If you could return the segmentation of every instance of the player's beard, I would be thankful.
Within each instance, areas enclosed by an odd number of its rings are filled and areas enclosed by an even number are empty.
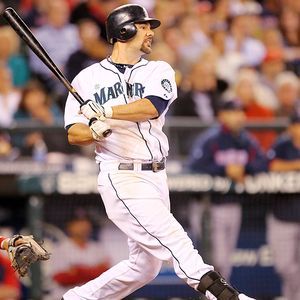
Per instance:
[[[140,49],[143,53],[148,54],[150,54],[152,51],[151,44],[152,46],[152,39],[146,39],[141,46],[141,49]]]

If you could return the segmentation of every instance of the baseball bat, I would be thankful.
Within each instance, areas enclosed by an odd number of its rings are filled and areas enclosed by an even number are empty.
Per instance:
[[[3,11],[2,15],[14,30],[25,42],[37,56],[52,72],[62,83],[69,91],[80,104],[84,103],[83,99],[78,93],[65,76],[58,67],[53,61],[50,57],[46,51],[36,38],[32,32],[29,28],[17,13],[12,7],[8,7]],[[102,133],[105,138],[111,134],[111,129],[108,129]],[[94,118],[90,120],[90,124],[91,124],[98,119]]]

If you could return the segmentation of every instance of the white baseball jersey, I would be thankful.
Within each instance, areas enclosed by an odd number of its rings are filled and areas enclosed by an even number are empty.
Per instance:
[[[107,59],[105,59],[100,62],[92,65],[80,72],[71,83],[84,100],[90,99],[97,102],[102,105],[112,106],[126,104],[148,96],[157,96],[169,102],[167,108],[157,119],[137,123],[129,121],[108,119],[107,121],[111,126],[113,134],[100,143],[96,143],[96,161],[111,160],[159,160],[168,155],[169,146],[167,138],[162,130],[165,119],[165,115],[169,105],[177,98],[177,89],[175,81],[175,72],[166,62],[160,61],[149,61],[142,59],[132,67],[127,67],[124,74],[119,71],[116,66]],[[65,114],[65,126],[75,123],[83,123],[88,124],[88,120],[82,115],[78,114],[79,110],[79,104],[71,94],[69,94],[66,105]]]

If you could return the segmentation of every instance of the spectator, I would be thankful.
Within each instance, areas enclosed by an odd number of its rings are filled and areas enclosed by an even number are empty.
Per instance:
[[[108,52],[108,45],[104,41],[100,39],[99,34],[100,33],[99,29],[94,21],[90,19],[81,20],[78,24],[79,34],[81,46],[78,50],[71,54],[66,64],[66,73],[68,80],[72,81],[75,76],[83,69],[91,64],[101,60],[107,56]]]
[[[207,131],[201,134],[194,143],[191,154],[189,158],[188,167],[191,172],[208,174],[212,176],[226,176],[235,183],[243,183],[244,179],[247,174],[254,174],[266,170],[266,160],[259,146],[254,138],[253,139],[244,128],[246,117],[242,107],[238,102],[231,101],[221,102],[218,114],[218,121],[220,125],[218,128],[211,128]],[[228,278],[230,277],[232,267],[230,260],[237,243],[241,222],[241,196],[234,193],[222,194],[213,193],[211,196],[211,231],[212,255],[213,263],[218,271]]]
[[[260,66],[260,75],[261,83],[265,85],[267,87],[273,92],[275,91],[275,79],[281,72],[285,71],[286,67],[283,51],[279,49],[276,49],[272,50],[268,50]]]
[[[178,86],[180,86],[183,79],[183,78],[182,74],[178,68],[178,57],[168,44],[162,41],[157,41],[159,42],[154,43],[151,54],[148,55],[148,59],[151,60],[161,60],[165,61],[171,65],[172,65],[175,71],[176,82]]]
[[[213,47],[218,51],[219,55],[217,60],[216,69],[219,78],[221,78],[231,84],[236,80],[239,69],[243,66],[244,62],[244,57],[240,52],[236,51],[227,51],[226,45],[228,37],[228,29],[226,23],[222,22],[223,23],[215,23],[211,31],[210,37]]]
[[[300,266],[299,247],[300,249],[300,205],[299,196],[295,194],[285,195],[287,194],[277,194],[272,200],[271,214],[268,218],[267,236],[273,257],[275,268],[282,280],[282,292],[285,300],[291,300],[300,299],[300,288],[299,284]],[[270,161],[269,170],[273,172],[291,172],[300,170],[300,114],[293,114],[290,120],[290,124],[288,127],[288,132],[279,137],[276,142],[268,153],[268,157]]]
[[[239,52],[242,56],[244,61],[244,66],[254,67],[259,65],[263,59],[265,52],[265,48],[262,42],[256,38],[250,35],[249,16],[241,13],[236,15],[232,17],[230,25],[230,34],[227,40],[226,46],[226,50],[229,51]]]
[[[7,66],[11,73],[13,86],[18,87],[24,87],[28,81],[30,76],[29,67],[26,59],[20,52],[20,40],[14,31],[10,26],[4,26],[0,28],[0,63]]]
[[[19,156],[19,149],[13,147],[12,144],[10,135],[6,132],[4,131],[0,131],[0,160],[4,160],[6,161],[10,160],[11,161],[15,159]]]
[[[68,238],[53,248],[51,260],[52,260],[51,269],[52,278],[54,283],[51,295],[51,299],[60,299],[65,292],[72,287],[82,284],[98,276],[109,268],[109,263],[107,254],[104,251],[100,242],[92,241],[91,236],[93,227],[91,221],[86,216],[78,214],[80,215],[75,215],[67,222],[66,227]]]
[[[269,108],[274,106],[275,108],[276,104],[271,104],[267,105],[267,103],[274,103],[274,98],[273,93],[268,93],[269,89],[264,88],[259,81],[258,73],[254,70],[250,69],[241,70],[235,83],[231,90],[227,93],[226,93],[225,97],[231,99],[237,99],[240,101],[244,108],[247,120],[252,121],[258,121],[262,122],[274,120],[274,109]],[[251,130],[252,133],[257,139],[264,150],[268,149],[274,141],[276,134],[274,131],[270,130]]]
[[[200,58],[193,66],[188,77],[189,83],[188,81],[189,88],[185,91],[182,90],[179,94],[178,101],[172,105],[170,114],[177,116],[197,116],[203,122],[210,122],[214,121],[216,113],[218,102],[222,94],[227,89],[227,83],[217,78],[216,71],[213,63]]]
[[[287,6],[283,8],[280,17],[280,28],[284,38],[284,42],[289,59],[288,64],[289,69],[295,71],[300,76],[300,34],[299,29],[300,23],[299,12]]]
[[[162,36],[163,36],[161,40],[167,45],[173,53],[173,54],[176,58],[176,63],[174,66],[178,71],[181,66],[180,61],[180,57],[178,49],[178,45],[180,44],[180,31],[176,23],[172,25],[166,28],[162,31]],[[153,46],[159,41],[157,39]]]
[[[13,86],[12,78],[11,73],[7,66],[0,64],[0,126],[8,127],[8,126],[12,125],[14,113],[15,113],[21,100],[21,92]]]
[[[108,1],[102,0],[88,0],[86,1],[81,1],[73,8],[70,19],[71,23],[77,24],[83,19],[91,19],[99,26],[101,36],[105,42],[106,38],[105,21],[107,16],[109,12],[118,6],[124,4],[125,0],[112,0]]]
[[[186,74],[187,71],[193,64],[197,59],[210,44],[210,42],[206,34],[202,30],[200,26],[199,18],[194,14],[188,14],[183,16],[179,19],[177,24],[179,31],[180,38],[177,47],[176,51],[178,52],[179,58],[179,67],[182,73]]]
[[[77,27],[69,23],[69,9],[65,0],[52,0],[47,3],[46,18],[47,22],[43,25],[35,30],[36,37],[45,48],[50,56],[60,69],[64,71],[65,65],[70,55],[79,48],[80,45]],[[58,95],[66,95],[66,88],[54,77],[53,73],[46,67],[32,51],[30,51],[30,66],[34,74],[46,87],[50,91]]]
[[[21,100],[21,92],[13,87],[11,73],[7,66],[0,64],[0,127],[7,127],[11,126],[14,120],[13,119],[14,114],[17,110],[19,104]],[[0,159],[8,160],[12,160],[17,157],[19,153],[17,149],[13,147],[11,140],[10,134],[5,130],[0,130]]]
[[[51,100],[42,86],[35,82],[33,82],[24,90],[21,103],[18,110],[15,114],[15,120],[18,122],[30,121],[38,127],[40,125],[44,126],[61,125],[63,117],[60,107]],[[49,131],[42,132],[37,130],[24,135],[15,135],[14,140],[14,144],[21,150],[21,154],[25,156],[32,156],[37,147],[43,145],[44,151],[49,153],[54,152],[67,153],[74,152],[76,148],[67,144],[65,140],[65,133],[61,134],[53,134],[53,132]],[[44,159],[46,159],[47,153],[44,153]]]
[[[298,12],[293,10],[289,7],[287,5],[281,12],[279,20],[280,24],[280,28],[284,38],[284,42],[286,46],[291,47],[300,47],[300,38],[299,27],[300,25],[299,16]]]
[[[14,271],[11,266],[11,263],[7,256],[1,250],[0,257],[0,300],[20,300],[21,298],[21,285]]]
[[[162,1],[156,1],[154,9],[154,13],[156,18],[160,20],[161,20],[162,31],[165,31],[165,29],[171,27],[169,26],[173,26],[176,22],[178,20],[183,16],[194,11],[194,6],[189,3],[185,3],[188,1],[176,0],[166,0]],[[159,34],[159,28],[158,30],[158,36]],[[166,11],[168,11],[167,15]]]
[[[300,113],[300,84],[299,79],[294,73],[290,71],[286,71],[278,75],[275,81],[276,93],[279,104],[279,106],[276,112],[276,116],[281,117],[288,117],[296,111],[296,112]]]
[[[47,0],[32,0],[31,3],[28,3],[27,6],[23,4],[21,7],[21,12],[23,16],[24,21],[27,25],[29,27],[33,29],[36,28],[43,26],[47,22],[46,20]]]

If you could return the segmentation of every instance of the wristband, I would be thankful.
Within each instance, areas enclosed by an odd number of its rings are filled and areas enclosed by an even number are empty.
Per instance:
[[[107,106],[107,107],[102,106],[103,108],[103,114],[105,118],[112,118],[113,114],[113,111],[111,106]]]

